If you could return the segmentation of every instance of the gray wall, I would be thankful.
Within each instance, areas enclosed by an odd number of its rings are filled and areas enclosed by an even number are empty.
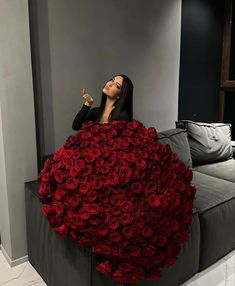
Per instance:
[[[1,0],[0,3],[0,106],[0,220],[1,248],[9,263],[13,266],[23,261],[27,260],[27,248],[25,214],[24,182],[37,179],[37,161],[35,127],[35,120],[33,94],[31,62],[29,32],[28,5],[28,0]]]
[[[178,115],[178,95],[180,44],[181,0],[124,1],[108,0],[101,0],[97,2],[89,0],[35,0],[34,4],[36,12],[35,32],[34,37],[38,43],[37,53],[37,65],[38,99],[40,103],[40,129],[44,154],[50,154],[62,145],[68,136],[76,132],[72,129],[72,122],[76,114],[83,104],[82,91],[84,87],[94,98],[94,107],[99,105],[101,98],[102,87],[106,80],[115,74],[122,73],[127,74],[132,80],[134,84],[134,96],[133,101],[134,105],[133,116],[148,126],[155,126],[158,131],[173,128]]]

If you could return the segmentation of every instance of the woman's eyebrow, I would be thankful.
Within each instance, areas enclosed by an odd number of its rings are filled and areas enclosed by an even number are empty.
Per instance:
[[[119,84],[120,87],[122,85],[118,82],[115,82]],[[114,77],[113,79],[115,79]]]

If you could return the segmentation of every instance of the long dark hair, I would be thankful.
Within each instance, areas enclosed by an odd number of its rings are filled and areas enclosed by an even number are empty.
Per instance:
[[[122,111],[126,111],[128,115],[130,122],[133,118],[133,84],[129,77],[123,74],[119,74],[115,76],[121,76],[123,77],[123,81],[120,93],[114,104],[115,107],[111,112],[109,116],[109,121],[114,120],[118,120],[120,119],[120,115]],[[100,102],[98,117],[96,121],[98,121],[102,114],[104,110],[107,97],[107,96],[103,91],[102,93],[101,104]]]

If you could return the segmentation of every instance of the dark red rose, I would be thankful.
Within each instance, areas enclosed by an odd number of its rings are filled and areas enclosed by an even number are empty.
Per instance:
[[[106,160],[106,163],[109,168],[113,167],[116,163],[117,161],[117,155],[112,152],[111,156]]]
[[[76,167],[71,167],[69,174],[70,177],[77,177],[79,174],[80,170]]]
[[[122,244],[118,243],[117,244],[113,244],[112,247],[111,251],[113,255],[118,257],[122,257],[124,249],[124,246]]]
[[[99,125],[94,125],[90,128],[92,129],[90,129],[92,134],[97,134],[98,133],[100,129]]]
[[[81,208],[79,211],[79,217],[84,220],[85,220],[89,219],[90,215],[90,214],[85,208]]]
[[[80,144],[80,148],[84,149],[88,147],[90,144],[89,140],[82,140]]]
[[[48,189],[48,185],[44,182],[42,182],[39,187],[39,188],[38,192],[40,196],[45,196],[47,194],[48,190],[47,187]]]
[[[96,217],[91,217],[89,218],[89,222],[91,225],[95,225],[96,226],[100,224],[100,219]]]
[[[91,136],[91,132],[87,131],[83,131],[85,132],[81,131],[80,134],[82,140],[86,140],[90,138]]]
[[[82,170],[85,166],[85,161],[82,159],[78,159],[80,160],[75,161],[75,169],[76,167],[79,171]]]
[[[91,202],[95,201],[98,196],[98,193],[94,191],[91,191],[87,193],[87,199],[90,203]]]
[[[113,230],[117,229],[119,227],[119,223],[117,219],[113,217],[113,218],[110,219],[109,224],[109,228]]]
[[[85,162],[89,163],[89,164],[94,162],[96,158],[97,154],[91,150],[87,150],[89,151],[83,153]]]
[[[122,237],[119,232],[111,232],[110,235],[110,240],[114,242],[114,243],[118,242],[122,240]]]
[[[130,255],[133,257],[139,257],[140,256],[142,251],[141,250],[138,246],[132,246],[129,251]]]
[[[47,183],[48,182],[50,177],[50,173],[48,172],[44,172],[43,174],[42,172],[41,180],[42,182]]]
[[[101,212],[102,208],[98,203],[93,203],[87,206],[87,211],[88,211],[92,214],[97,214]]]
[[[135,120],[128,122],[127,126],[128,128],[129,129],[135,131],[137,131],[140,126],[143,125],[139,122]]]
[[[132,131],[128,129],[124,129],[122,134],[123,134],[124,137],[132,137],[135,133]]]
[[[57,236],[61,237],[65,237],[66,236],[68,232],[68,228],[65,224],[61,224],[59,227],[55,227],[53,228],[57,235]]]
[[[142,185],[138,182],[134,182],[130,187],[130,191],[137,194],[141,193],[143,190],[143,189]]]
[[[74,178],[70,177],[72,178],[68,178],[66,182],[66,189],[75,190],[78,186],[78,180]]]
[[[122,228],[122,232],[123,236],[127,239],[130,239],[132,237],[133,233],[133,229],[129,226],[125,226]]]
[[[143,230],[142,228],[142,234],[145,238],[149,238],[153,233],[153,229],[152,231],[151,227],[147,226],[144,226]]]
[[[79,188],[79,192],[83,194],[86,194],[90,188],[90,184],[88,182],[84,182],[82,183],[81,183]]]
[[[144,256],[148,257],[152,257],[155,253],[156,249],[157,248],[151,245],[146,246],[143,250],[143,252]]]
[[[82,201],[82,200],[81,196],[75,193],[76,194],[72,193],[74,194],[64,195],[66,200],[69,204],[70,205],[74,207],[76,207],[80,205],[81,205]],[[56,196],[55,197],[56,199]]]
[[[126,272],[131,272],[133,270],[133,266],[131,264],[127,263],[120,263],[117,269],[118,269],[123,272],[125,273]]]
[[[105,262],[101,262],[97,264],[96,269],[98,271],[105,276],[109,276],[111,273],[112,269],[112,265],[107,261]]]
[[[97,230],[97,234],[102,235],[100,236],[104,236],[109,233],[109,230],[107,226],[105,225],[100,225],[98,229]]]
[[[123,212],[130,212],[134,209],[133,208],[131,201],[126,200],[121,202],[120,203],[120,207]]]
[[[97,254],[106,255],[106,256],[110,254],[111,250],[111,247],[106,245],[101,244],[100,242],[100,244],[96,243],[98,244],[92,247],[92,252]]]
[[[160,206],[161,203],[159,197],[156,195],[150,195],[146,200],[151,207],[155,208],[159,206]]]
[[[130,224],[133,220],[133,217],[128,213],[123,214],[120,218],[120,220],[121,224],[126,225]]]

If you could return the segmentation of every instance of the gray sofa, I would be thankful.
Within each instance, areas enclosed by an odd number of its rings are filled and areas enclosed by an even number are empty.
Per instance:
[[[149,285],[156,286],[179,286],[196,274],[214,263],[235,248],[235,152],[231,145],[231,126],[212,126],[198,125],[202,129],[207,129],[201,132],[194,122],[176,122],[176,128],[159,133],[159,142],[163,144],[169,144],[173,152],[176,152],[185,164],[193,169],[193,183],[197,188],[196,198],[194,202],[193,215],[191,226],[190,239],[182,246],[180,256],[174,265],[162,271],[160,279],[142,281],[131,285],[145,286]],[[110,278],[104,277],[97,272],[95,268],[97,257],[87,248],[78,247],[70,238],[58,238],[50,227],[48,221],[41,215],[41,204],[38,199],[37,192],[40,184],[36,181],[25,182],[26,215],[27,225],[28,259],[49,286],[92,286],[125,285],[116,283]],[[207,142],[202,141],[203,136],[208,136],[212,143],[211,147]],[[216,145],[221,140],[227,144],[216,149]],[[209,152],[200,149],[201,145],[208,148]],[[204,163],[200,165],[200,155]],[[212,137],[208,128],[212,130]],[[219,132],[215,133],[216,127]]]

